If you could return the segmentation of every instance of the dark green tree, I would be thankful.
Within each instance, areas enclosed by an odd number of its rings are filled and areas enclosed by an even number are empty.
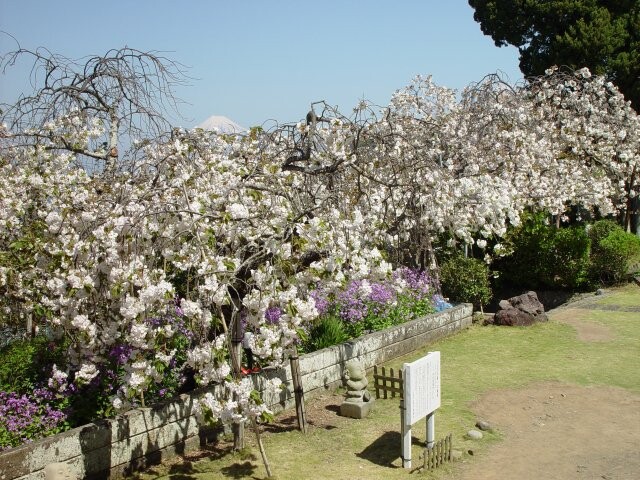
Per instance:
[[[594,73],[608,77],[631,102],[636,111],[640,111],[640,0],[469,0],[469,5],[475,10],[474,19],[480,23],[483,33],[492,37],[497,46],[513,45],[519,49],[521,70],[526,77],[541,76],[546,69],[554,65],[565,66],[575,69],[587,67]]]

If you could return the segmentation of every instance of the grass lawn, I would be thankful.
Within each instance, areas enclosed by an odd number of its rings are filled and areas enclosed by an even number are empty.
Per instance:
[[[637,297],[640,296],[640,289],[637,284],[630,283],[623,287],[619,287],[613,294],[604,296],[598,301],[599,304],[604,305],[615,305],[619,307],[636,307],[640,306],[640,302]]]
[[[541,381],[555,381],[580,385],[607,385],[621,387],[640,394],[640,312],[608,311],[595,309],[591,300],[589,309],[579,309],[579,304],[552,312],[551,321],[530,327],[486,327],[475,325],[465,331],[430,345],[406,357],[389,362],[385,366],[397,368],[434,350],[441,351],[442,367],[442,406],[436,413],[436,437],[440,438],[449,433],[453,434],[454,448],[466,452],[472,450],[480,455],[491,443],[500,441],[500,434],[488,433],[482,441],[465,440],[464,434],[475,425],[476,418],[469,405],[487,391],[505,388],[515,388]],[[361,420],[339,417],[335,412],[335,406],[341,404],[341,396],[328,393],[324,399],[308,401],[307,408],[311,419],[317,411],[317,420],[306,435],[290,428],[264,434],[264,445],[276,479],[335,479],[406,478],[408,472],[400,467],[399,399],[377,400],[371,415]],[[197,479],[266,478],[266,473],[251,432],[247,431],[247,448],[241,453],[231,453],[225,449],[205,451],[199,460],[189,459],[152,468],[137,478]],[[596,300],[597,304],[631,307],[640,306],[640,286],[630,285],[612,290]],[[596,325],[609,333],[604,341],[580,341],[573,326],[557,320],[561,316],[578,318],[585,325]],[[425,424],[423,420],[413,426],[413,467],[419,467],[425,438]],[[421,474],[422,478],[449,479],[456,466],[450,464],[437,471]],[[465,453],[465,462],[473,462],[473,457]],[[317,401],[323,406],[314,410]]]

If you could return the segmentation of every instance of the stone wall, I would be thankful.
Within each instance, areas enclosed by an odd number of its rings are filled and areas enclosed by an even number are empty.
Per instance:
[[[43,479],[45,465],[54,462],[64,462],[77,477],[92,479],[119,478],[175,455],[194,450],[214,439],[217,431],[199,427],[192,412],[195,400],[203,391],[198,390],[152,408],[136,409],[114,419],[90,424],[0,453],[0,480]],[[342,370],[346,361],[352,358],[359,358],[367,368],[414,351],[428,343],[471,325],[472,306],[467,303],[436,314],[382,331],[373,333],[343,344],[300,356],[300,367],[306,399],[340,384]],[[295,405],[290,368],[253,376],[257,389],[268,376],[279,376],[287,388],[278,395],[265,399],[275,412]]]

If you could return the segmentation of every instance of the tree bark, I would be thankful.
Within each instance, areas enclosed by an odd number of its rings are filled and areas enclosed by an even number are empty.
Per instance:
[[[304,433],[307,433],[307,428],[304,401],[304,394],[299,364],[299,358],[297,355],[290,358],[290,362],[295,399],[298,428]]]
[[[241,379],[242,348],[242,344],[243,334],[241,322],[238,316],[232,314],[231,327],[232,333],[230,355],[231,357],[232,371],[234,379]],[[244,423],[233,423],[234,443],[233,449],[238,451],[244,448]],[[234,400],[237,400],[236,395],[234,393]]]
[[[256,437],[257,442],[261,455],[267,474],[267,478],[271,478],[272,474],[267,456],[262,442],[261,437],[259,430],[259,427],[255,418],[252,418],[252,424]]]

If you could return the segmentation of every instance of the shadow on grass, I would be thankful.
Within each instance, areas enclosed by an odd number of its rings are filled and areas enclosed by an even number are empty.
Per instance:
[[[192,480],[196,478],[194,475],[180,474],[170,474],[168,478],[171,480]]]
[[[172,480],[192,480],[196,478],[195,475],[197,472],[193,467],[193,463],[189,461],[185,461],[183,463],[171,465],[165,473],[152,468],[146,469],[144,473],[147,475],[165,476]],[[141,478],[139,473],[132,476],[127,478],[137,479]]]
[[[198,474],[203,474],[200,470],[194,468],[194,464],[203,460],[216,461],[233,453],[231,444],[223,447],[208,445],[201,447],[201,450],[181,455],[181,461],[170,466],[165,470],[152,467],[147,468],[142,472],[138,472],[127,478],[134,480],[140,480],[142,473],[149,475],[165,476],[172,480],[194,480]]]
[[[193,475],[189,475],[195,473],[192,462],[185,462],[178,465],[172,465],[169,470],[168,477],[172,480],[187,480],[195,478]]]
[[[373,463],[384,467],[395,468],[400,468],[398,465],[394,465],[393,462],[400,458],[401,448],[401,434],[396,431],[388,431],[383,434],[361,452],[356,455],[360,458],[367,460]],[[412,444],[417,445],[424,446],[425,443],[412,436]]]
[[[289,417],[279,419],[272,423],[266,423],[262,425],[263,432],[275,433],[279,433],[291,431],[298,429],[297,421],[296,417],[291,416]]]
[[[324,429],[325,430],[331,430],[339,428],[333,425],[325,425],[320,427]],[[314,423],[310,423],[311,425],[315,425]]]
[[[255,472],[257,467],[247,460],[246,462],[233,464],[227,467],[221,468],[221,472],[224,476],[238,479],[251,477]]]

